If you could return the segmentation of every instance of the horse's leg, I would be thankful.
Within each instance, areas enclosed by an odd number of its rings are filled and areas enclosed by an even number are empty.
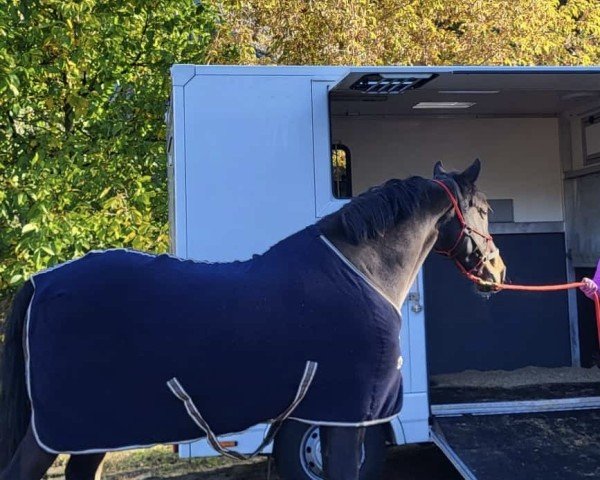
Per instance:
[[[71,455],[66,467],[65,474],[65,480],[98,480],[101,478],[102,468],[102,463],[106,453],[99,453],[95,454]]]
[[[40,480],[45,474],[55,460],[57,455],[46,452],[40,447],[35,439],[31,426],[30,425],[18,448],[6,469],[0,475],[0,480]]]
[[[338,427],[320,426],[321,449],[323,457],[324,474],[326,480],[358,480],[360,471],[362,447],[364,441],[366,428],[362,427],[358,428],[352,427]]]

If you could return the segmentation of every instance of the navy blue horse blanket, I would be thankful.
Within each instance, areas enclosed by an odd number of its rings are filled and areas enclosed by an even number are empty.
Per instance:
[[[182,442],[205,436],[168,383],[174,376],[215,434],[236,432],[277,417],[294,400],[308,360],[319,365],[306,394],[289,417],[316,424],[359,426],[387,421],[400,411],[402,399],[399,340],[400,312],[333,248],[313,225],[276,244],[264,254],[242,262],[210,264],[125,250],[96,251],[33,276],[35,291],[29,307],[25,340],[28,388],[32,406],[32,423],[39,445],[50,452],[78,453]]]

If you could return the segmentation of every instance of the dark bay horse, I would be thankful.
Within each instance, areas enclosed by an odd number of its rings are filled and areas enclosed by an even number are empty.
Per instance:
[[[446,172],[439,161],[435,167],[433,180],[414,177],[404,180],[391,180],[357,197],[337,212],[325,217],[314,226],[333,250],[373,288],[367,295],[372,295],[374,291],[397,309],[401,306],[425,259],[432,249],[453,259],[461,271],[471,273],[486,282],[503,282],[505,275],[505,266],[488,232],[488,206],[484,195],[477,191],[475,184],[480,172],[480,164],[477,160],[463,172]],[[93,480],[99,478],[104,451],[97,451],[44,448],[34,424],[31,404],[31,388],[28,384],[28,345],[24,337],[25,323],[33,304],[34,282],[28,281],[17,294],[8,320],[2,370],[0,400],[0,468],[4,468],[0,480],[40,480],[59,453],[72,453],[65,472],[67,480]],[[361,451],[366,425],[340,426],[324,421],[321,425],[325,476],[331,480],[357,480],[360,473]],[[276,412],[267,412],[263,417],[252,419],[257,423],[275,418]],[[94,425],[81,420],[91,439],[95,438]],[[274,249],[283,249],[297,238],[297,234],[281,242]],[[211,367],[219,374],[219,360]],[[260,261],[251,268],[260,271]],[[319,367],[321,372],[326,372],[327,364]],[[225,408],[221,416],[226,417],[230,414]],[[344,279],[350,275],[349,271],[343,271]],[[72,433],[66,427],[64,437]],[[254,350],[260,350],[262,345],[254,345]],[[223,431],[230,431],[224,422]],[[395,345],[397,338],[388,340]],[[485,283],[478,287],[485,290]]]

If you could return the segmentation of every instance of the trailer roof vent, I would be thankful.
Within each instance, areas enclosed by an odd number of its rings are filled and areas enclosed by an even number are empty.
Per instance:
[[[437,76],[436,74],[369,74],[362,77],[349,88],[369,94],[391,95],[403,93],[410,90],[419,88]]]

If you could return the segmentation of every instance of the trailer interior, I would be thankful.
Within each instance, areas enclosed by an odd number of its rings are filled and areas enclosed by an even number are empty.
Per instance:
[[[600,252],[600,74],[584,72],[505,71],[491,70],[422,73],[352,72],[330,90],[329,101],[334,195],[340,198],[352,197],[387,179],[419,175],[431,178],[434,163],[440,159],[447,169],[461,170],[480,157],[483,166],[478,186],[488,196],[492,209],[490,229],[507,265],[509,281],[522,284],[547,284],[571,282],[593,274]],[[571,478],[598,475],[596,462],[588,462],[591,454],[599,456],[598,435],[583,428],[586,418],[600,415],[600,372],[598,365],[598,342],[592,302],[575,290],[552,293],[503,292],[484,300],[474,292],[474,287],[444,258],[431,254],[423,269],[429,392],[434,438],[466,478],[567,478],[557,466],[567,444],[580,445],[581,460]],[[535,464],[534,456],[545,449],[549,460],[535,471],[511,466],[519,449],[522,464]],[[548,431],[554,431],[562,425],[561,441],[547,445]],[[487,462],[476,461],[478,448],[494,452]],[[525,432],[522,440],[513,436],[518,431]]]

